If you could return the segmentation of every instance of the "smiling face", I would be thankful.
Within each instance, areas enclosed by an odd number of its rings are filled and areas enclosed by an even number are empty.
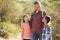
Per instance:
[[[23,18],[25,22],[28,22],[29,18],[28,20],[28,16],[26,16]]]
[[[42,21],[45,25],[47,23],[47,19],[46,21],[45,16],[42,20]]]
[[[40,9],[40,5],[39,4],[35,4],[34,6],[35,10],[39,10]]]

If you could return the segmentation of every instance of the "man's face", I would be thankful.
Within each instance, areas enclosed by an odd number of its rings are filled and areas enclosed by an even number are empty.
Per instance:
[[[36,10],[40,9],[40,5],[39,4],[35,4],[34,6],[35,10]]]

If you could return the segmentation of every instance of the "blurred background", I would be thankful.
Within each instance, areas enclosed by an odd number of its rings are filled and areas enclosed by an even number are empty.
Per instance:
[[[21,21],[22,23],[21,19],[22,21],[22,16],[25,14],[31,15],[31,14],[34,10],[33,5],[34,1],[40,1],[42,5],[42,10],[45,10],[48,15],[51,16],[51,21],[50,26],[51,24],[53,31],[52,29],[53,35],[52,33],[53,39],[54,40],[60,40],[60,0],[0,0],[0,37],[4,38],[15,37],[19,32],[20,34],[21,28]]]

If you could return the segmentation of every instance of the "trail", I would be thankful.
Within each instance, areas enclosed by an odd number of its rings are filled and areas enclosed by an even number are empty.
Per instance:
[[[10,37],[7,39],[0,38],[0,40],[21,40],[21,32],[19,32],[16,37]]]

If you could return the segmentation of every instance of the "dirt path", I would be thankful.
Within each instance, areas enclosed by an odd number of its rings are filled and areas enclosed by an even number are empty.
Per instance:
[[[6,39],[0,38],[0,40],[21,40],[21,32],[19,32],[16,37],[11,37],[8,39]]]

